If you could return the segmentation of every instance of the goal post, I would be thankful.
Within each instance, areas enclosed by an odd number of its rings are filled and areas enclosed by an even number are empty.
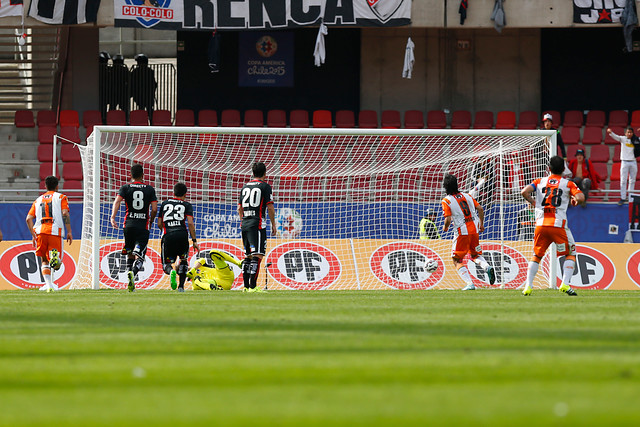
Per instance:
[[[120,187],[128,181],[132,164],[143,164],[146,182],[155,187],[159,202],[171,196],[175,182],[183,182],[188,186],[187,200],[192,203],[201,254],[191,254],[190,263],[215,247],[243,257],[239,219],[236,212],[239,190],[250,178],[252,162],[263,161],[267,167],[267,181],[272,185],[278,234],[268,237],[266,257],[258,284],[268,280],[269,289],[460,289],[463,285],[450,260],[452,232],[442,233],[442,179],[447,172],[457,175],[461,191],[472,192],[485,210],[485,231],[480,237],[486,260],[495,267],[499,277],[495,286],[514,288],[523,285],[530,253],[532,230],[519,226],[518,215],[528,214],[519,190],[528,182],[546,173],[549,155],[555,152],[555,131],[541,130],[338,129],[159,127],[97,126],[81,150],[85,185],[82,239],[77,272],[70,288],[126,288],[126,258],[120,253],[123,243],[122,229],[113,228],[109,221],[113,201]],[[160,231],[152,223],[149,250],[136,285],[144,289],[169,289],[169,278],[163,273],[160,257]],[[419,239],[419,225],[428,209],[434,212],[440,239]],[[471,262],[469,268],[476,286],[489,287],[485,273]],[[546,260],[542,267],[550,284],[555,263]],[[428,272],[427,263],[435,259],[438,269]],[[539,288],[548,286],[542,276],[535,283]],[[125,209],[121,209],[116,220],[122,225]],[[236,279],[233,289],[241,287],[241,277]]]

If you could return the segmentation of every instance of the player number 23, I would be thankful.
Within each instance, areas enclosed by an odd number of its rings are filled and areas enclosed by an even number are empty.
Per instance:
[[[165,211],[163,215],[163,221],[167,222],[173,220],[180,221],[184,220],[185,214],[185,206],[181,205],[175,205],[171,205],[169,204],[164,207]]]

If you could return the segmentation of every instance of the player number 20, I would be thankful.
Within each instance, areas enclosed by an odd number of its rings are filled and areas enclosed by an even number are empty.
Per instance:
[[[243,208],[250,207],[256,208],[259,207],[260,203],[261,196],[261,192],[260,188],[244,188],[242,192],[242,204]]]

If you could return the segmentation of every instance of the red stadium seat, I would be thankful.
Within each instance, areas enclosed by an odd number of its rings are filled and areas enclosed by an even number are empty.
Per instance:
[[[600,144],[592,146],[590,151],[589,158],[592,162],[608,162],[610,155],[610,146]]]
[[[19,110],[15,112],[14,119],[14,123],[17,128],[31,128],[35,127],[35,124],[33,112],[30,110]]]
[[[39,177],[41,181],[45,179],[48,176],[52,175],[53,167],[52,162],[47,162],[49,163],[41,163],[39,169]],[[59,169],[57,165],[56,166],[55,172],[54,176],[59,177]]]
[[[304,110],[297,109],[290,112],[290,124],[291,128],[309,128],[309,116],[308,111]]]
[[[515,129],[516,125],[516,116],[515,112],[511,111],[499,111],[497,114],[496,129]]]
[[[75,110],[62,110],[60,113],[60,123],[59,123],[61,127],[66,126],[74,127],[79,128],[79,113]]]
[[[378,121],[377,112],[373,110],[361,110],[358,115],[358,128],[378,128]]]
[[[137,110],[131,110],[129,117],[129,124],[132,126],[148,126],[149,122],[148,111],[139,109]]]
[[[61,146],[60,156],[60,160],[64,162],[81,162],[81,157],[80,152],[77,146],[70,144],[65,144]]]
[[[625,128],[629,123],[629,115],[627,111],[623,110],[614,110],[609,113],[609,118],[608,127],[620,127]]]
[[[365,175],[357,175],[350,178],[349,194],[351,201],[356,202],[362,202],[369,201],[371,197],[372,191],[372,183],[373,179],[369,176]]]
[[[585,127],[583,134],[582,143],[586,145],[594,144],[598,144],[602,143],[603,137],[603,131],[601,127]],[[564,142],[564,137],[563,140]]]
[[[253,109],[244,111],[244,127],[264,127],[264,116],[262,110]]]
[[[367,164],[372,161],[373,157],[371,149],[371,145],[365,142],[353,146],[351,153],[351,164],[358,166],[365,164]]]
[[[327,147],[327,163],[331,165],[332,164],[338,164],[345,165],[348,159],[348,155],[347,146],[339,144],[334,144]]]
[[[171,111],[167,110],[154,110],[152,114],[152,126],[171,126],[172,122]]]
[[[222,127],[241,127],[241,115],[239,110],[233,109],[226,109],[222,111],[220,123]]]
[[[576,127],[563,127],[561,130],[561,134],[564,144],[578,144],[580,141],[580,128]]]
[[[93,126],[103,124],[101,115],[100,111],[96,110],[88,110],[83,113],[83,126],[86,130],[86,137],[90,136],[93,131]]]
[[[594,162],[592,159],[593,168],[594,166],[595,171],[600,178],[601,182],[604,182],[608,177],[608,171],[607,169],[608,167],[606,162]]]
[[[421,182],[421,174],[415,170],[404,172],[399,174],[398,179],[398,186],[397,190],[398,196],[398,201],[405,202],[417,202],[421,196],[418,190]]]
[[[109,110],[106,115],[106,124],[109,125],[126,126],[126,115],[124,111],[120,110]]]
[[[53,139],[56,134],[57,136],[57,128],[49,126],[38,126],[38,141],[42,144],[53,144]]]
[[[469,129],[471,126],[471,112],[464,110],[458,110],[453,112],[451,126],[452,129]]]
[[[175,122],[175,126],[182,126],[191,127],[195,125],[195,116],[193,110],[187,109],[180,109],[176,111]]]
[[[62,178],[65,180],[83,180],[82,164],[79,162],[71,162],[69,163],[65,163],[63,166]]]
[[[584,120],[584,115],[582,111],[574,110],[570,110],[565,112],[563,124],[563,127],[577,127],[579,128],[583,126]],[[555,119],[554,122],[555,124]]]
[[[615,162],[617,163],[613,163],[611,171],[610,180],[613,181],[620,181],[620,162]]]
[[[83,197],[83,180],[77,180],[65,179],[60,186],[63,192],[67,197],[69,201],[82,201]]]
[[[381,128],[401,128],[402,125],[400,112],[397,110],[383,110],[381,116]]]
[[[57,126],[57,120],[56,113],[51,110],[42,110],[37,112],[37,120],[36,122],[39,127],[42,126]]]
[[[283,164],[295,164],[299,163],[299,153],[298,146],[299,145],[295,144],[288,143],[281,146],[279,152],[279,161]]]
[[[477,111],[475,114],[473,129],[492,129],[494,125],[494,117],[493,112],[489,111]]]
[[[633,127],[634,131],[638,129],[640,126],[640,110],[634,110],[632,113],[631,120],[631,124],[629,124]]]
[[[432,129],[445,129],[447,126],[447,120],[445,112],[440,110],[431,110],[427,112],[427,128]]]
[[[331,111],[327,110],[314,110],[312,118],[313,128],[331,128],[333,127]]]
[[[198,113],[198,126],[205,127],[217,127],[218,125],[217,112],[214,110],[200,110]]]
[[[565,148],[567,155],[567,159],[571,159],[575,158],[575,154],[578,148],[579,149],[585,150],[585,147],[582,146],[577,144],[565,144]],[[558,155],[560,156],[562,155],[559,148],[558,149]]]
[[[353,111],[349,110],[340,110],[336,112],[336,128],[355,128],[355,115]]]
[[[613,162],[619,162],[621,161],[620,157],[621,153],[621,147],[620,143],[616,143],[619,145],[615,145],[614,148],[614,153],[612,159]]]
[[[284,128],[287,126],[286,116],[286,112],[283,110],[269,110],[267,113],[267,127]]]
[[[324,193],[320,193],[321,195],[324,194],[326,201],[331,202],[335,202],[344,201],[347,199],[348,191],[348,178],[343,176],[333,177],[329,176],[326,180],[325,189]],[[319,183],[319,189],[322,189],[321,182]],[[318,201],[322,200],[321,197]],[[305,192],[307,189],[305,186]]]
[[[396,199],[396,177],[394,173],[381,173],[376,175],[375,182],[375,197],[376,201],[392,201]]]
[[[539,127],[539,123],[538,119],[539,117],[537,112],[533,111],[522,111],[519,116],[518,129],[536,129]]]
[[[37,158],[41,163],[45,163],[47,162],[51,163],[53,160],[53,146],[50,144],[41,144],[38,146],[37,153]]]
[[[606,123],[606,113],[601,110],[590,110],[587,114],[586,119],[585,126],[590,127],[598,127],[603,128]]]
[[[339,198],[338,194],[335,196],[329,192],[340,192],[339,184],[330,178],[331,182],[331,188],[327,187],[325,192],[325,178],[323,177],[314,176],[314,177],[305,177],[302,185],[304,190],[302,194],[303,199],[307,201],[314,202],[323,201],[326,193],[329,202],[334,197]],[[346,199],[346,182],[344,189],[345,197]]]
[[[422,111],[418,110],[406,110],[404,116],[404,127],[407,129],[420,129],[424,128],[424,115]]]
[[[60,128],[60,137],[59,141],[64,144],[70,142],[76,143],[77,144],[81,142],[80,136],[79,135],[79,131],[77,127],[69,126],[64,126]]]

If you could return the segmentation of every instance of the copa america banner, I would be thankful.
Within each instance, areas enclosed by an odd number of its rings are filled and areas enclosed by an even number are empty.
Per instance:
[[[10,0],[6,1],[0,1],[0,17],[13,16],[23,16],[23,0]]]
[[[334,26],[402,26],[411,24],[411,0],[114,0],[114,27],[138,27],[162,30],[205,30],[282,29],[323,24]]]
[[[573,23],[590,24],[602,24],[619,23],[621,16],[626,4],[626,0],[573,0],[574,12]]]

